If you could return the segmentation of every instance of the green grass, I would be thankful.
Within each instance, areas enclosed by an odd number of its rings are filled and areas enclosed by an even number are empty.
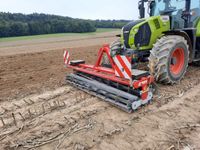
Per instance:
[[[13,41],[28,40],[37,39],[46,38],[61,37],[77,36],[81,36],[94,35],[98,33],[102,33],[116,31],[120,31],[120,29],[104,28],[98,28],[96,32],[82,33],[65,33],[49,34],[39,35],[27,36],[11,37],[4,38],[0,38],[0,42],[8,42]]]
[[[109,32],[116,31],[120,31],[121,29],[107,28],[98,28],[96,32],[97,33]]]

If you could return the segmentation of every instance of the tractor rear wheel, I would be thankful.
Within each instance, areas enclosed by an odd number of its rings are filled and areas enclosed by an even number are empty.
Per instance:
[[[188,49],[189,47],[185,38],[181,36],[175,35],[166,35],[168,36],[164,36],[159,39],[158,39],[151,52],[149,59],[149,65],[150,73],[154,76],[156,81],[165,84],[174,84],[180,81],[184,76],[187,70],[189,59],[189,51]]]

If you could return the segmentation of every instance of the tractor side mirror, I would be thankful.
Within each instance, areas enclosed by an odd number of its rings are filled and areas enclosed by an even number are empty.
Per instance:
[[[156,1],[151,1],[150,4],[150,9],[153,9],[154,8],[156,3],[154,2]]]
[[[140,2],[139,0],[138,6],[140,18],[144,18],[145,16],[145,12],[144,1],[142,0]]]
[[[154,12],[155,5],[156,5],[155,1],[151,1],[149,5],[150,12],[149,13],[150,16],[153,16]]]

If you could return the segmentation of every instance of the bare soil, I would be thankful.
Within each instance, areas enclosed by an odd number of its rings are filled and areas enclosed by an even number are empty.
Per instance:
[[[57,50],[65,48],[76,48],[90,46],[103,45],[101,44],[109,43],[115,40],[117,38],[114,36],[120,33],[117,31],[111,31],[113,32],[101,33],[95,33],[90,35],[74,36],[70,37],[70,36],[63,37],[47,38],[40,38],[32,40],[26,40],[7,42],[0,42],[0,56],[5,56],[18,54],[22,54],[47,51],[53,50]]]
[[[70,44],[64,41],[69,39],[60,39],[37,41],[25,41],[5,43],[0,43],[0,142],[0,149],[5,149],[9,150],[16,149],[22,150],[27,149],[35,149],[39,150],[54,149],[74,149],[78,150],[93,149],[111,150],[116,149],[123,150],[127,149],[142,150],[144,149],[149,150],[200,149],[200,70],[198,67],[190,66],[185,77],[179,84],[172,86],[156,85],[157,89],[152,104],[141,108],[136,113],[128,114],[98,99],[75,89],[64,82],[65,74],[70,72],[63,67],[63,47],[69,49],[73,58],[85,59],[89,64],[95,61],[98,50],[103,43],[109,43],[116,39],[114,36],[109,38],[103,38],[108,35],[100,34],[98,38],[90,37],[86,37],[90,39],[77,40],[72,38]]]

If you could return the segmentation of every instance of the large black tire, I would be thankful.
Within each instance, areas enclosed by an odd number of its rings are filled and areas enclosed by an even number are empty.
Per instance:
[[[188,49],[189,47],[185,38],[181,36],[175,35],[167,35],[159,38],[151,51],[149,59],[149,68],[150,72],[154,77],[157,82],[165,84],[174,84],[179,82],[184,76],[187,70],[189,59],[189,51]]]
[[[114,41],[110,46],[111,55],[112,57],[118,53],[120,52],[121,48],[121,43],[119,38],[118,40]],[[110,69],[111,65],[107,56],[105,55],[104,54],[102,62],[102,66],[107,67],[109,67]]]
[[[117,39],[117,40],[113,42],[110,46],[111,54],[112,57],[115,56],[115,55],[120,53],[122,49],[122,45],[120,39]]]

